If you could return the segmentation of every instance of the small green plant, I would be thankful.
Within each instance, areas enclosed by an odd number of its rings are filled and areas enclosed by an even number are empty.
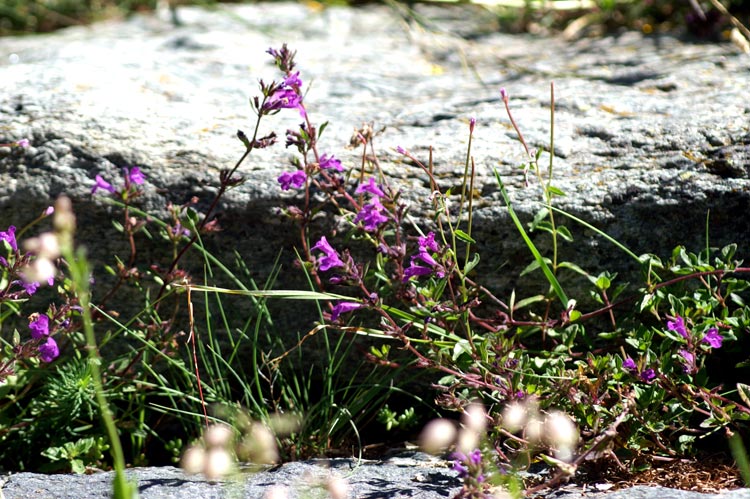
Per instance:
[[[104,454],[110,447],[102,437],[95,439],[91,437],[87,437],[73,442],[69,442],[60,447],[51,447],[42,451],[42,455],[48,458],[52,461],[52,466],[44,471],[50,471],[54,470],[68,472],[79,473],[83,473],[90,467],[97,467],[104,461]]]
[[[414,407],[409,407],[399,414],[391,410],[387,404],[378,412],[377,420],[384,425],[387,431],[390,431],[395,429],[406,430],[412,429],[414,427],[418,424],[417,417]]]

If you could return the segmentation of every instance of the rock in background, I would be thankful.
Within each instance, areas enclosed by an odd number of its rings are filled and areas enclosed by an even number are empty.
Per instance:
[[[507,88],[515,117],[532,149],[549,146],[551,80],[556,88],[554,185],[566,192],[557,205],[606,231],[637,254],[652,252],[666,258],[677,243],[697,252],[704,247],[707,212],[711,245],[739,242],[738,257],[748,256],[750,147],[750,59],[727,44],[699,44],[664,35],[623,34],[573,41],[494,32],[488,12],[468,6],[421,9],[429,30],[385,6],[316,9],[300,4],[275,3],[226,7],[217,10],[179,9],[183,26],[175,27],[161,16],[140,16],[38,36],[3,39],[0,48],[0,142],[29,137],[30,149],[0,149],[0,228],[32,220],[62,192],[72,196],[79,220],[78,240],[89,247],[98,268],[114,254],[127,255],[126,241],[110,227],[119,212],[89,193],[97,173],[116,183],[122,167],[138,165],[149,178],[141,208],[161,214],[169,201],[179,205],[196,195],[204,209],[216,193],[219,170],[232,167],[244,150],[234,135],[238,128],[250,133],[255,120],[248,101],[258,93],[257,80],[279,78],[265,50],[287,42],[297,53],[313,122],[330,121],[321,148],[356,166],[359,151],[345,149],[354,129],[369,121],[384,132],[374,141],[383,165],[419,217],[426,215],[427,177],[394,150],[400,145],[427,162],[429,145],[434,148],[434,167],[443,187],[459,184],[464,167],[469,117],[478,119],[473,149],[477,170],[474,228],[487,285],[506,295],[514,287],[526,285],[517,275],[532,259],[509,219],[492,170],[498,168],[522,219],[529,220],[540,207],[540,192],[535,183],[525,188],[520,165],[526,160],[500,100],[499,88]],[[304,283],[292,267],[297,231],[277,210],[295,197],[280,190],[275,177],[288,168],[292,152],[279,145],[253,154],[240,170],[248,182],[228,193],[220,207],[221,233],[206,245],[228,264],[238,255],[247,263],[251,276],[262,283],[282,247],[280,288]],[[637,281],[635,262],[596,234],[569,223],[577,242],[563,246],[562,256],[595,274],[604,270],[624,272],[622,280]],[[262,123],[261,135],[273,130],[281,137],[300,120],[292,110]],[[296,306],[282,308],[280,320],[304,332],[315,316],[307,316]],[[161,256],[147,244],[136,263],[144,267]],[[534,239],[544,248],[549,247],[543,233]]]

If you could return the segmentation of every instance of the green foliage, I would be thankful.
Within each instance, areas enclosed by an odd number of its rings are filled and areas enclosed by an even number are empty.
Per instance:
[[[44,471],[72,472],[80,474],[86,472],[88,467],[96,467],[100,466],[104,458],[104,452],[110,448],[103,437],[95,439],[91,437],[86,437],[73,442],[68,442],[59,447],[50,447],[44,450],[41,454],[52,462],[49,466],[44,467]]]
[[[391,410],[387,404],[378,412],[377,421],[384,425],[387,431],[398,429],[403,430],[409,430],[418,424],[418,417],[413,406],[406,409],[400,414]]]

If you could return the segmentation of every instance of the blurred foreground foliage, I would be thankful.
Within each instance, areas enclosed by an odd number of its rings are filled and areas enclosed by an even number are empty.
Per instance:
[[[488,16],[497,18],[499,30],[541,32],[568,30],[573,33],[600,34],[623,28],[637,29],[647,33],[662,31],[684,30],[700,38],[719,39],[729,26],[729,19],[715,8],[716,0],[469,0],[438,0],[431,3],[448,4],[474,3],[485,9]],[[217,7],[224,3],[238,3],[214,0],[0,0],[0,35],[7,35],[49,32],[69,26],[86,24],[105,19],[120,18],[140,12],[152,12],[158,9],[177,9],[183,5],[199,5],[207,7]],[[750,2],[743,0],[721,0],[725,8],[747,26],[750,19]],[[306,0],[312,3],[330,5],[371,3],[369,0]],[[398,4],[413,7],[415,0],[408,0]],[[381,0],[387,3],[396,3],[396,0]]]

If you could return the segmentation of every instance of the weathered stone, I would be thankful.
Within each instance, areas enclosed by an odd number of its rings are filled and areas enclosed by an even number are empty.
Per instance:
[[[72,195],[81,223],[78,239],[89,246],[98,263],[127,248],[124,239],[109,229],[112,210],[88,194],[96,173],[115,181],[122,166],[139,165],[149,177],[143,208],[161,213],[167,201],[182,203],[196,195],[204,209],[215,194],[219,169],[231,167],[243,151],[235,130],[251,131],[254,120],[247,100],[257,93],[257,79],[277,76],[264,49],[286,42],[296,49],[313,121],[331,121],[320,146],[356,166],[359,152],[345,149],[354,128],[371,121],[386,130],[374,141],[383,165],[419,217],[426,212],[429,187],[424,174],[394,151],[399,144],[427,162],[428,146],[434,146],[434,166],[443,187],[457,185],[464,168],[469,116],[478,119],[473,148],[477,169],[474,228],[487,285],[504,293],[524,284],[517,275],[531,257],[508,217],[492,171],[497,167],[523,220],[528,220],[540,207],[540,193],[535,183],[524,189],[520,166],[525,158],[499,97],[500,86],[509,90],[513,112],[532,150],[549,144],[551,80],[556,88],[554,184],[568,194],[557,200],[558,206],[606,231],[637,253],[651,252],[666,256],[677,243],[696,250],[703,247],[707,211],[711,245],[739,242],[739,257],[747,257],[750,154],[750,107],[746,99],[750,60],[727,44],[693,44],[671,36],[630,33],[572,42],[486,31],[487,17],[473,7],[425,8],[422,13],[444,32],[424,30],[387,7],[313,9],[301,4],[271,4],[225,7],[214,11],[189,8],[179,10],[183,25],[177,28],[156,16],[140,16],[41,36],[4,39],[0,52],[0,71],[5,90],[0,99],[0,140],[29,137],[33,145],[28,150],[0,150],[0,227],[34,218],[60,192]],[[280,247],[287,249],[280,261],[290,269],[297,233],[276,209],[295,195],[281,192],[275,179],[293,155],[281,145],[252,155],[239,171],[249,180],[226,196],[220,206],[222,234],[206,243],[222,259],[231,263],[235,249],[247,262],[253,276],[262,283]],[[569,223],[577,240],[562,247],[562,256],[595,274],[604,270],[625,272],[623,279],[632,281],[635,263],[598,235]],[[274,130],[281,135],[300,120],[292,111],[262,122],[261,133]],[[154,260],[169,261],[146,244],[137,263],[144,266]],[[483,31],[469,42],[444,33],[452,29],[463,34]],[[299,272],[285,272],[280,286],[299,283]],[[310,318],[294,309],[298,329],[308,329]],[[549,245],[543,233],[534,239],[544,248]],[[542,153],[541,164],[546,171],[547,155]]]
[[[128,480],[137,482],[141,499],[162,499],[192,497],[208,499],[230,497],[249,499],[284,497],[291,499],[306,497],[327,497],[326,482],[331,476],[343,479],[347,485],[346,497],[354,499],[384,499],[414,497],[429,499],[444,499],[457,496],[462,484],[447,462],[419,453],[405,453],[378,461],[350,459],[315,460],[289,463],[224,481],[208,481],[200,475],[186,475],[182,470],[171,467],[151,468],[136,468],[127,471]],[[6,499],[90,499],[111,497],[113,472],[88,475],[44,475],[32,473],[19,473],[0,478],[0,494]],[[659,487],[637,486],[607,492],[607,483],[591,486],[569,484],[539,492],[535,498],[564,499],[750,499],[750,489],[737,489],[716,494],[710,494]],[[278,496],[272,495],[272,487],[276,488]]]

